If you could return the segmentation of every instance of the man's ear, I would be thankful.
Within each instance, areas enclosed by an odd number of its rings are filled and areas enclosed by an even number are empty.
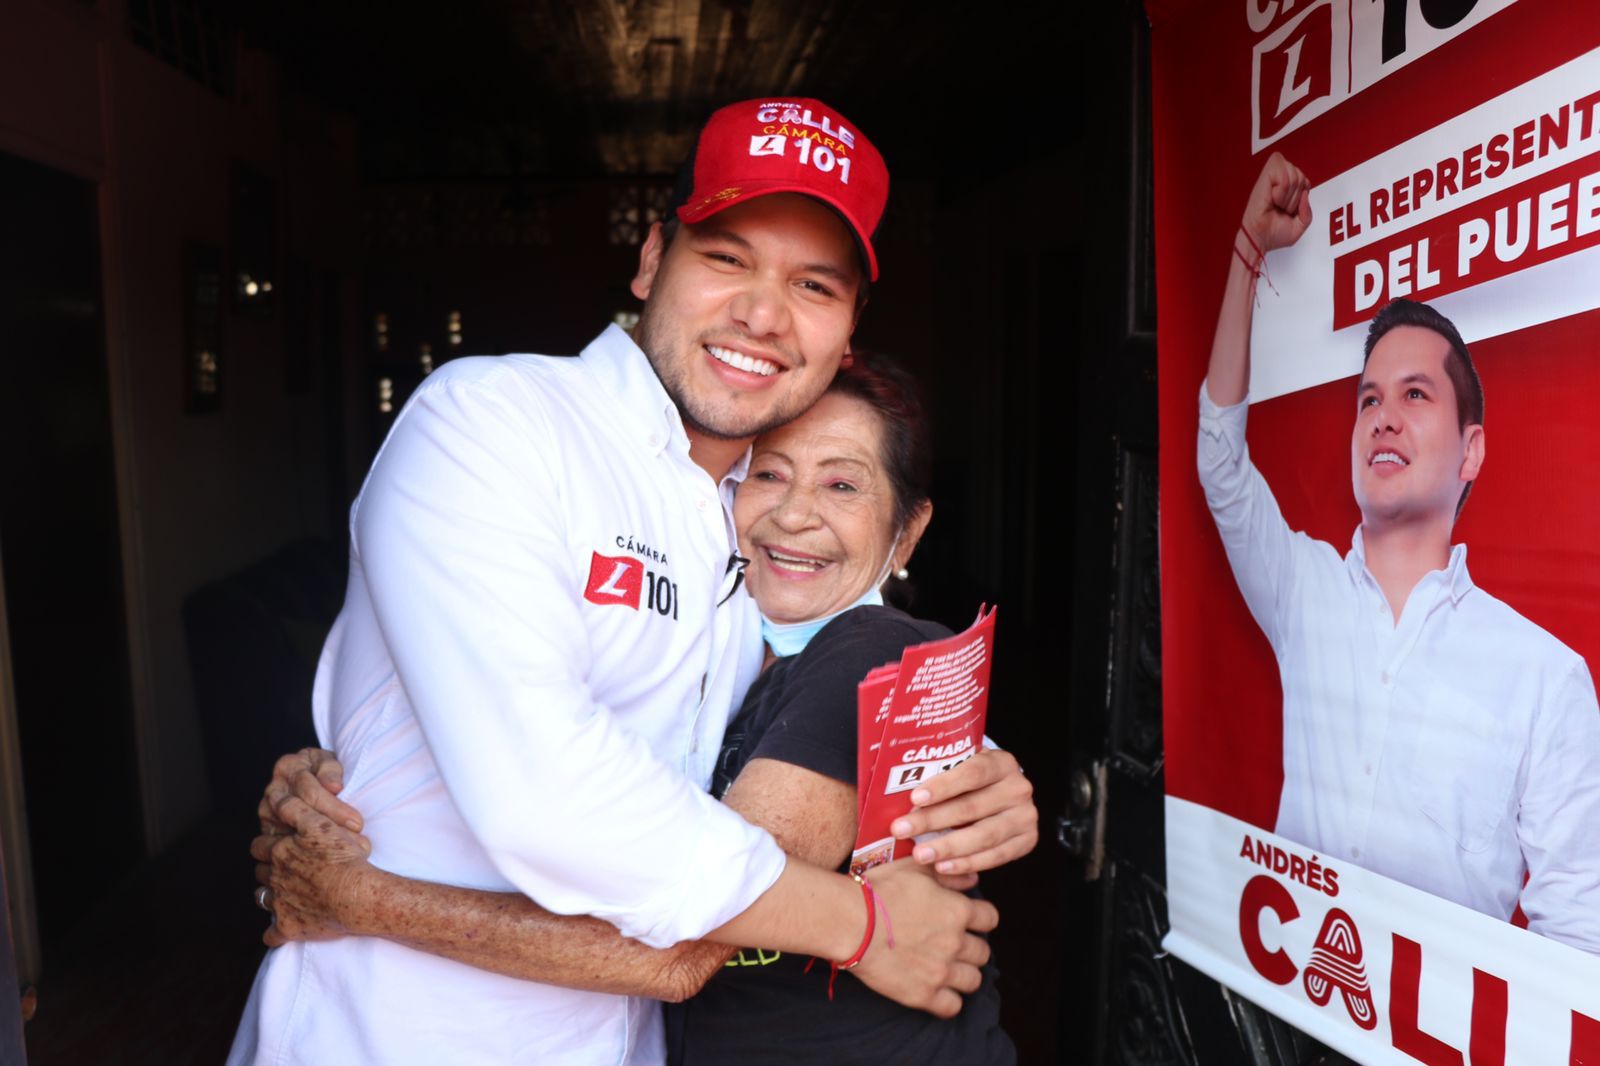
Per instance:
[[[638,270],[630,286],[631,293],[641,300],[648,299],[659,271],[666,244],[662,234],[662,223],[658,221],[651,224],[647,238],[641,247]]]
[[[1485,458],[1485,435],[1483,426],[1478,424],[1468,425],[1465,431],[1466,447],[1460,474],[1461,481],[1466,482],[1474,481],[1478,476]]]

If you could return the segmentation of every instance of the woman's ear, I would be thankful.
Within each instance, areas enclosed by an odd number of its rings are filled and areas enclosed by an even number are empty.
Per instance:
[[[933,508],[931,500],[923,500],[913,511],[901,533],[891,565],[891,571],[897,571],[906,567],[931,519]]]

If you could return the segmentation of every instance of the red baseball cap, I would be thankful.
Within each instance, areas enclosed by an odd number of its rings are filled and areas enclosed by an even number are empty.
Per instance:
[[[873,281],[878,278],[878,265],[872,240],[886,205],[890,177],[881,155],[862,133],[836,110],[816,99],[771,97],[744,101],[718,109],[701,130],[692,160],[692,188],[676,211],[681,222],[695,224],[733,205],[770,193],[793,192],[808,195],[833,207],[850,226],[859,243]]]

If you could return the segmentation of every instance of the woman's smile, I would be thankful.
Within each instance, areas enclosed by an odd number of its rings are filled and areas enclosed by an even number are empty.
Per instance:
[[[776,576],[791,579],[802,579],[815,576],[831,564],[830,560],[793,549],[764,545],[759,547],[759,554],[765,556],[771,568]]]
[[[742,554],[753,561],[747,573],[749,590],[768,619],[781,624],[823,618],[852,606],[885,579],[895,542],[895,495],[883,464],[881,419],[862,399],[828,393],[801,417],[760,437],[754,446],[748,475],[735,496],[734,513]]]

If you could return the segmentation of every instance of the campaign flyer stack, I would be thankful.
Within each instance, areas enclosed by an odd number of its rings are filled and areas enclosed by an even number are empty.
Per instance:
[[[909,793],[922,783],[970,758],[982,745],[986,720],[995,611],[985,606],[971,628],[955,636],[907,648],[899,661],[875,669],[858,685],[858,834],[850,866],[853,874],[910,854],[912,840],[896,841],[889,832],[891,823],[910,809]]]

